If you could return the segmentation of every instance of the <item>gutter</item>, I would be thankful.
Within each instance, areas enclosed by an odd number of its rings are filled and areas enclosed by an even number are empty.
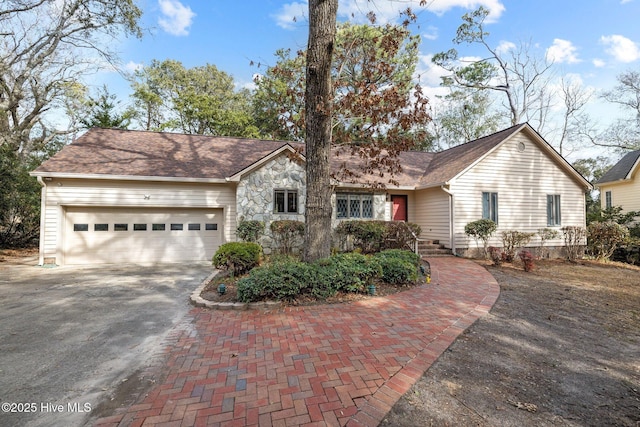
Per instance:
[[[454,234],[454,223],[455,225],[454,217],[454,213],[455,201],[454,194],[449,189],[445,188],[445,185],[448,186],[450,185],[448,182],[440,186],[443,191],[449,195],[450,207],[450,231],[449,235],[451,248],[453,254],[456,255],[456,250]]]
[[[44,263],[44,247],[45,243],[44,239],[45,233],[45,226],[46,204],[46,199],[47,187],[42,177],[43,176],[37,176],[37,180],[41,187],[41,210],[40,227],[39,250],[39,258],[38,265],[43,267]]]

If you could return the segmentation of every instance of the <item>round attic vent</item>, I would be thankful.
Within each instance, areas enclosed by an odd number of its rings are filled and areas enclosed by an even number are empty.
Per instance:
[[[517,144],[517,148],[519,152],[524,152],[526,147],[526,146],[524,142],[520,142]]]

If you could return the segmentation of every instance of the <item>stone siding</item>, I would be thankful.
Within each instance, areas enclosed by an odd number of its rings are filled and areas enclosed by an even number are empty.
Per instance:
[[[270,230],[271,221],[282,220],[291,220],[304,221],[306,201],[306,178],[304,166],[290,159],[284,154],[270,161],[260,168],[243,177],[240,181],[237,188],[237,220],[256,220],[265,222],[265,234],[259,241],[267,255],[273,251],[273,241]],[[274,213],[274,193],[275,189],[296,190],[298,194],[298,214]]]

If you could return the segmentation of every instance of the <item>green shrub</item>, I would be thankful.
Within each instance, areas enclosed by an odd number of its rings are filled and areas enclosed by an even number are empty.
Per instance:
[[[303,221],[289,220],[278,220],[271,223],[270,227],[275,243],[282,254],[291,254],[297,239],[304,235],[305,225]]]
[[[250,271],[249,276],[238,281],[237,285],[238,299],[243,302],[251,302],[265,300],[290,301],[294,299],[305,292],[307,288],[313,284],[315,270],[313,266],[299,261],[287,260],[289,261],[278,262],[268,266],[256,268]]]
[[[382,270],[382,280],[391,284],[397,284],[412,283],[418,280],[417,268],[420,262],[420,257],[414,253],[409,251],[394,249],[390,249],[373,255],[378,261]]]
[[[342,221],[336,228],[337,235],[348,236],[352,236],[354,240],[354,247],[367,254],[377,252],[388,249],[403,249],[410,248],[416,237],[420,235],[421,229],[417,224],[395,221],[359,220]]]
[[[527,233],[514,230],[508,230],[501,233],[503,244],[503,254],[505,262],[512,262],[515,258],[517,249],[527,244],[531,239],[535,233]]]
[[[239,223],[236,232],[237,236],[241,239],[246,242],[257,242],[263,233],[265,228],[265,223],[261,221],[253,220],[246,220],[242,219]]]
[[[595,222],[589,223],[588,230],[588,247],[593,256],[600,260],[608,260],[613,254],[617,247],[626,241],[629,237],[629,231],[627,227],[612,221],[600,222]]]
[[[329,283],[323,283],[322,287],[327,289],[329,293],[340,291],[351,292],[360,292],[364,291],[366,286],[373,283],[374,280],[380,277],[382,273],[380,264],[373,257],[353,252],[351,253],[343,253],[334,255],[324,260],[320,260],[317,265],[325,269],[325,273],[322,278],[331,282]]]
[[[483,242],[484,253],[484,257],[486,257],[488,253],[487,249],[488,245],[488,241],[491,236],[497,229],[497,224],[493,221],[489,219],[480,219],[466,224],[464,230],[466,235],[473,237],[476,241],[477,246],[479,241]]]
[[[215,254],[212,261],[214,266],[219,269],[229,270],[234,274],[243,274],[258,265],[262,251],[262,248],[257,243],[249,242],[231,242],[221,245]]]

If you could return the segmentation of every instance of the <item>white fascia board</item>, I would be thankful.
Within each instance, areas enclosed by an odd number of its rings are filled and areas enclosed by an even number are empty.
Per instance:
[[[227,183],[228,180],[216,178],[201,178],[179,177],[144,176],[122,175],[98,174],[81,174],[54,172],[30,172],[30,175],[36,177],[40,177],[44,179],[48,178],[67,179],[83,179],[106,180],[131,181],[164,182],[176,182],[199,183]]]
[[[239,171],[233,175],[225,179],[225,181],[230,182],[239,182],[242,176],[255,170],[260,168],[266,163],[272,159],[278,156],[283,152],[288,151],[293,154],[297,153],[295,149],[289,144],[286,144],[281,147],[255,162],[251,165]],[[298,153],[302,160],[306,161],[304,155]]]

